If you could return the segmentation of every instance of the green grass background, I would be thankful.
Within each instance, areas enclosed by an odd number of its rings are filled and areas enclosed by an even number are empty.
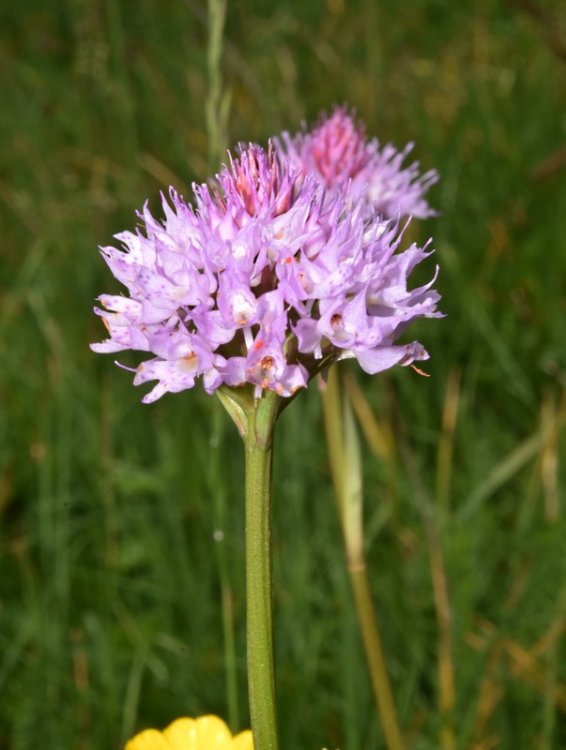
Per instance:
[[[430,195],[441,216],[410,229],[414,238],[435,237],[445,320],[422,322],[414,332],[431,352],[427,380],[404,368],[372,379],[352,369],[377,422],[393,438],[390,460],[383,462],[364,444],[367,552],[390,674],[408,748],[440,749],[438,657],[442,639],[431,574],[445,571],[450,604],[457,746],[461,750],[560,750],[566,747],[566,665],[563,633],[566,603],[564,476],[565,360],[566,192],[564,177],[565,65],[557,40],[565,25],[564,6],[542,5],[557,16],[547,25],[511,3],[425,0],[238,1],[229,4],[224,63],[225,86],[231,91],[230,141],[257,140],[316,118],[319,110],[347,101],[367,121],[368,133],[401,146],[411,139],[423,168],[437,167],[443,178]],[[163,726],[181,714],[228,713],[221,609],[219,547],[225,550],[233,599],[241,727],[248,725],[244,652],[242,458],[237,432],[209,398],[195,390],[144,407],[129,375],[87,348],[104,334],[91,309],[97,294],[119,290],[95,249],[137,222],[133,211],[171,182],[188,196],[190,181],[207,179],[206,93],[206,4],[197,0],[57,0],[20,0],[0,7],[0,411],[0,749],[113,750],[144,726]],[[279,422],[275,477],[275,573],[279,709],[283,748],[378,750],[385,747],[373,705],[347,579],[329,474],[319,393],[313,384]],[[442,418],[446,402],[458,412],[454,431]],[[214,529],[224,531],[224,542],[214,542]]]

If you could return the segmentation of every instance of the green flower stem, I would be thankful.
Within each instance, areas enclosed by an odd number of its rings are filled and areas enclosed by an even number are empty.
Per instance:
[[[247,413],[247,429],[244,437],[246,465],[245,477],[246,489],[246,570],[247,592],[247,648],[248,684],[251,720],[255,750],[278,750],[272,627],[271,502],[272,456],[273,429],[279,406],[279,399],[273,394],[265,394]]]

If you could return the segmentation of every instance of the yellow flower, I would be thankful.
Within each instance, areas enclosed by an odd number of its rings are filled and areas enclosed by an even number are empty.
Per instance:
[[[233,736],[224,721],[214,715],[207,715],[195,719],[189,718],[181,718],[176,720],[162,732],[152,729],[144,730],[127,743],[125,750],[253,750],[253,740],[251,731],[247,730]]]

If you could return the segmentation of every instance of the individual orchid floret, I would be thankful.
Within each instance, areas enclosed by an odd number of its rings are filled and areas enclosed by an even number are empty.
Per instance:
[[[439,297],[430,283],[414,290],[408,287],[409,274],[430,252],[414,245],[398,253],[401,234],[398,221],[386,221],[366,211],[366,199],[341,189],[328,190],[316,175],[308,174],[270,147],[267,151],[249,144],[222,169],[211,186],[195,185],[193,206],[171,189],[169,201],[162,198],[164,219],[154,219],[147,206],[139,213],[143,229],[116,235],[123,248],[105,247],[100,252],[114,275],[125,287],[128,295],[101,295],[96,310],[109,332],[108,340],[91,346],[95,352],[112,353],[134,349],[154,356],[135,367],[134,385],[158,381],[143,400],[148,403],[167,393],[192,388],[199,379],[210,394],[222,386],[250,388],[257,399],[266,389],[288,399],[334,361],[354,357],[368,373],[428,358],[420,343],[401,344],[396,341],[415,317],[438,317],[436,307]]]
[[[324,115],[311,131],[304,130],[293,136],[286,132],[277,141],[280,148],[293,164],[307,173],[316,173],[328,189],[335,190],[340,187],[347,190],[353,200],[363,196],[368,211],[376,211],[386,218],[409,215],[419,218],[425,218],[435,214],[425,199],[426,192],[438,179],[437,171],[431,170],[420,176],[418,163],[402,166],[414,146],[410,142],[402,151],[398,151],[390,144],[381,147],[377,139],[367,140],[364,126],[359,122],[343,107],[337,107],[330,116]]]

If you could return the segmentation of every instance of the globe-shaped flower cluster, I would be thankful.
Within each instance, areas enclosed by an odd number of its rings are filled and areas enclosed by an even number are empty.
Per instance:
[[[192,388],[199,377],[209,394],[223,385],[237,387],[252,384],[257,398],[266,388],[288,398],[333,361],[354,357],[368,374],[429,357],[419,342],[397,343],[397,339],[414,318],[439,316],[434,280],[422,287],[408,289],[408,277],[415,266],[429,255],[427,248],[413,245],[401,252],[399,218],[410,206],[417,216],[430,213],[422,196],[432,177],[416,179],[412,168],[405,176],[396,159],[380,153],[374,142],[367,144],[347,112],[340,110],[310,135],[301,135],[296,142],[287,135],[266,150],[254,144],[243,146],[209,185],[193,186],[193,203],[188,203],[173,190],[162,200],[164,219],[156,220],[146,207],[139,215],[144,229],[116,235],[123,248],[103,247],[102,254],[115,277],[127,288],[128,296],[102,295],[97,309],[110,335],[105,342],[91,345],[96,352],[137,350],[154,355],[136,368],[134,383],[158,382],[142,400],[149,404],[166,393]],[[381,201],[374,199],[380,164],[384,165],[389,192]]]

